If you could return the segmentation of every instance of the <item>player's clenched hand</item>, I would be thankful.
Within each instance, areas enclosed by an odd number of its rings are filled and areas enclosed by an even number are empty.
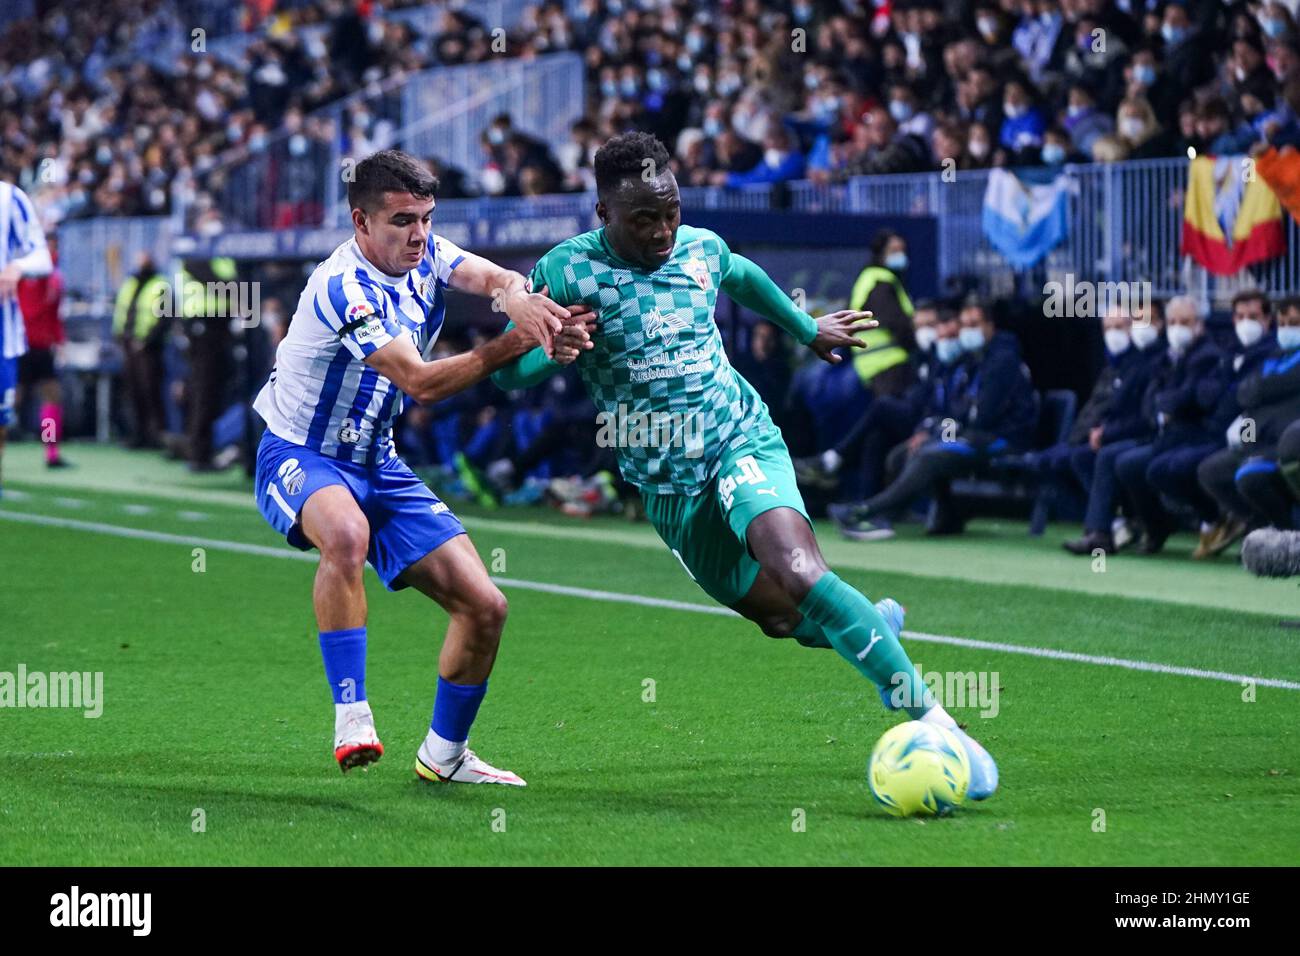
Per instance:
[[[840,347],[860,348],[867,347],[865,342],[855,337],[859,333],[877,327],[878,323],[873,319],[870,311],[843,310],[817,318],[818,334],[809,347],[822,359],[832,364],[837,364],[843,359],[834,351]]]
[[[544,286],[540,292],[534,293],[521,290],[505,299],[505,312],[516,326],[524,330],[535,343],[542,347],[548,357],[553,357],[554,336],[561,330],[563,320],[570,319],[570,311],[552,300],[545,294],[547,290]]]
[[[587,322],[568,323],[555,337],[553,361],[562,366],[574,362],[581,353],[594,347],[590,334],[594,327],[594,320]]]

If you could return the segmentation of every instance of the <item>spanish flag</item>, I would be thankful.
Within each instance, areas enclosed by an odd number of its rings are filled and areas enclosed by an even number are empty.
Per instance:
[[[1233,275],[1248,266],[1285,253],[1285,241],[1279,201],[1266,182],[1246,172],[1251,169],[1245,156],[1212,157],[1204,156],[1191,159],[1182,236],[1182,251],[1215,275]]]

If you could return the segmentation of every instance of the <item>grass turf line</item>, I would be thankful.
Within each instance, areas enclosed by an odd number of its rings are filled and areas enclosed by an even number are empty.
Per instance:
[[[389,753],[368,775],[338,775],[329,752],[330,719],[307,597],[312,567],[242,555],[211,556],[206,574],[193,574],[189,553],[155,544],[7,524],[0,570],[6,581],[0,667],[20,659],[32,670],[104,670],[106,713],[97,721],[67,711],[4,711],[7,773],[0,790],[0,862],[67,863],[975,863],[1284,863],[1300,832],[1294,762],[1300,695],[1266,691],[1251,705],[1230,685],[928,646],[913,651],[927,670],[999,669],[1003,690],[997,719],[958,712],[1000,757],[1005,789],[994,800],[941,822],[898,822],[872,811],[861,773],[871,741],[892,722],[860,679],[831,655],[764,639],[740,621],[517,592],[500,664],[474,738],[482,753],[530,779],[528,791],[429,787],[416,781],[409,764],[427,722],[443,615],[417,596],[388,596],[372,581],[370,691]],[[981,617],[980,588],[918,577],[906,581],[925,629],[967,634]],[[611,588],[612,550],[555,542],[536,554],[516,540],[508,554],[513,576],[542,559],[574,583]],[[1094,602],[1007,584],[992,605],[1012,596],[1082,633],[1097,626]],[[623,562],[628,572],[688,601],[699,597],[679,573],[635,553]],[[1164,649],[1207,624],[1183,607],[1158,607]],[[1041,614],[1006,614],[999,639],[1038,643]],[[191,812],[207,812],[207,833],[191,833]],[[796,807],[807,812],[807,833],[790,829]],[[1107,811],[1107,832],[1092,832],[1095,807]],[[966,626],[943,627],[939,609],[964,618]],[[654,703],[642,701],[644,679],[656,680]],[[1234,615],[1209,614],[1212,633]]]

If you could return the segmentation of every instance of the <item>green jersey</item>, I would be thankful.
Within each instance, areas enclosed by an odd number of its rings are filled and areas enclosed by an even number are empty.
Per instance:
[[[817,333],[815,321],[797,309],[753,263],[731,252],[724,241],[712,231],[681,225],[669,260],[650,272],[615,256],[601,228],[562,242],[540,258],[531,275],[532,289],[547,287],[549,296],[563,305],[587,304],[595,315],[594,348],[581,353],[575,364],[598,411],[598,443],[614,447],[625,480],[647,493],[697,495],[718,473],[724,454],[775,429],[762,399],[729,363],[714,316],[720,290],[770,317],[807,344]],[[492,377],[504,388],[527,386],[560,368],[536,350]]]

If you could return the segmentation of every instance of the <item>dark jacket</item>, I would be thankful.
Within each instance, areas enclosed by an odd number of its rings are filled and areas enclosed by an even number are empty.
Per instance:
[[[1183,353],[1175,356],[1171,353],[1153,369],[1152,378],[1143,399],[1143,413],[1155,438],[1158,452],[1182,445],[1202,444],[1225,440],[1223,434],[1214,435],[1208,427],[1208,417],[1216,407],[1225,385],[1220,372],[1221,352],[1208,335],[1204,334]]]
[[[1225,384],[1215,408],[1210,414],[1207,424],[1211,431],[1218,436],[1223,436],[1230,425],[1242,412],[1242,407],[1239,403],[1238,386],[1241,381],[1261,368],[1266,358],[1277,350],[1277,342],[1271,333],[1250,347],[1223,354],[1217,374]]]
[[[1148,361],[1137,347],[1132,345],[1118,356],[1108,355],[1107,363],[1100,373],[1067,438],[1067,444],[1085,444],[1093,427],[1103,426],[1118,416],[1140,416],[1140,398],[1149,377]]]
[[[1114,402],[1103,423],[1102,445],[1130,439],[1149,440],[1154,433],[1153,427],[1143,413],[1143,398],[1156,370],[1169,361],[1167,349],[1162,340],[1144,350],[1134,346],[1124,353],[1134,364],[1117,389]]]
[[[943,420],[954,418],[954,397],[957,393],[958,382],[969,375],[970,355],[962,355],[949,366],[935,358],[931,359],[923,382],[918,383],[917,407],[921,418],[920,428],[937,434]]]
[[[1255,370],[1241,378],[1236,388],[1236,399],[1244,414],[1256,421],[1255,442],[1261,446],[1276,444],[1281,434],[1291,423],[1300,422],[1300,348],[1285,350],[1274,347]]]
[[[1039,402],[1027,369],[1022,362],[1019,341],[1010,332],[998,332],[980,351],[971,355],[968,363],[961,365],[953,381],[952,416],[958,425],[958,436],[980,444],[1002,439],[1009,450],[1023,450],[1032,446],[1039,416]]]

